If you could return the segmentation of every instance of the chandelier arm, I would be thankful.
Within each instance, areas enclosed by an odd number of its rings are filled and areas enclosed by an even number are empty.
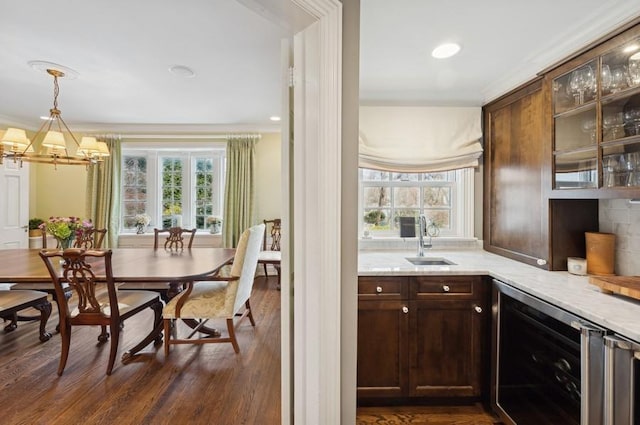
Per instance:
[[[46,164],[52,164],[57,168],[57,164],[76,165],[84,165],[88,167],[103,161],[102,156],[94,157],[83,151],[77,152],[80,148],[80,144],[75,136],[64,120],[61,116],[61,112],[58,108],[58,102],[59,88],[58,77],[63,77],[64,73],[55,69],[47,69],[47,71],[54,79],[54,92],[53,107],[50,111],[50,115],[46,122],[42,124],[32,139],[24,150],[20,152],[12,152],[8,153],[1,144],[0,147],[0,164],[2,164],[2,159],[6,157],[13,158],[14,162],[19,161],[21,167],[23,161]],[[54,148],[51,154],[40,153],[36,153],[34,148],[36,140],[40,137],[44,140],[51,129],[53,125],[54,120],[58,122],[53,128],[57,128],[61,134],[68,133],[76,146],[76,156],[70,156],[65,139],[64,144],[64,154],[59,156]],[[43,145],[38,148],[44,148]],[[78,153],[82,153],[81,157]]]

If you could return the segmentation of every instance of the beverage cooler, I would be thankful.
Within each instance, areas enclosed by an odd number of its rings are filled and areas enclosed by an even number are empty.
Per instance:
[[[494,281],[493,308],[495,316],[492,389],[492,405],[504,423],[510,425],[603,425],[604,382],[604,330],[568,312],[501,282]]]

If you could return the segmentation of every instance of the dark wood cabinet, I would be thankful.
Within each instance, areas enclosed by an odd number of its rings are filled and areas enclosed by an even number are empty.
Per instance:
[[[487,294],[480,276],[417,276],[413,277],[359,277],[358,345],[358,399],[424,397],[480,397],[482,392],[482,377],[485,341],[487,337]]]
[[[566,259],[573,256],[582,257],[586,255],[584,239],[584,232],[598,231],[598,199],[554,199],[552,188],[552,117],[549,79],[539,78],[487,105],[483,108],[485,149],[484,170],[484,249],[491,252],[525,263],[550,270],[566,270]]]
[[[640,24],[593,46],[574,58],[545,73],[545,79],[551,88],[553,151],[552,185],[554,197],[634,198],[640,195]]]
[[[487,316],[485,299],[487,295],[480,277],[458,276],[436,277],[419,276],[411,279],[409,311],[410,360],[409,391],[410,396],[455,397],[477,397],[481,396],[482,348],[486,333],[485,324]]]
[[[550,157],[551,135],[546,115],[549,101],[544,88],[544,80],[541,78],[483,107],[485,148],[484,159],[484,249],[532,265],[546,267],[550,257],[548,233],[549,216],[544,187],[550,185]]]
[[[406,301],[358,301],[358,355],[357,359],[358,395],[365,397],[401,397],[406,395],[408,383],[408,340],[409,318],[408,314],[403,312],[403,308],[408,308]]]

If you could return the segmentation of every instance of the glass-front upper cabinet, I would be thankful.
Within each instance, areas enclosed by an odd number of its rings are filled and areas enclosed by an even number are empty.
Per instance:
[[[554,163],[554,189],[640,187],[640,36],[615,47],[553,79]]]

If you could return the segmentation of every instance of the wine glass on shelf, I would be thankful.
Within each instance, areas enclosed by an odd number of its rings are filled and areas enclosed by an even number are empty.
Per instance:
[[[608,64],[604,64],[602,65],[601,74],[601,89],[603,93],[608,93],[611,85],[612,79],[611,72],[610,68]]]
[[[586,118],[588,119],[583,119],[581,125],[583,133],[584,132],[590,136],[590,139],[591,143],[595,143],[596,139],[596,119],[594,118]]]
[[[626,176],[626,186],[634,186],[637,184],[638,166],[638,152],[631,152],[624,155],[624,168]]]
[[[585,103],[585,94],[595,91],[596,84],[595,75],[591,66],[585,66],[572,72],[569,83],[569,89],[573,95],[576,107]]]
[[[637,52],[629,57],[628,64],[628,82],[630,87],[636,86],[640,84],[640,52]]]
[[[603,116],[603,125],[604,141],[607,141],[617,139],[624,135],[623,129],[624,125],[624,120],[622,112],[618,112],[611,114],[607,114]]]
[[[611,93],[615,93],[627,87],[627,79],[628,73],[625,65],[620,66],[616,66],[611,69],[611,80],[610,89]]]

